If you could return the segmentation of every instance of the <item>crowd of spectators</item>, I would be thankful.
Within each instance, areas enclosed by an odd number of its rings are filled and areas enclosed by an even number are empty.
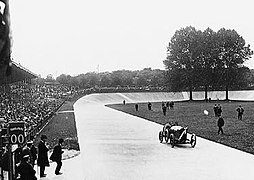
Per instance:
[[[4,141],[4,137],[7,132],[3,129],[7,129],[9,122],[24,122],[25,128],[25,133],[26,139],[23,145],[21,143],[14,153],[15,155],[15,162],[19,162],[21,158],[20,159],[18,151],[29,139],[30,141],[32,137],[36,137],[40,131],[56,112],[66,100],[77,94],[75,88],[58,84],[59,85],[46,84],[42,85],[26,83],[26,82],[19,83],[2,86],[0,86],[0,127],[1,131],[0,152],[1,157],[0,162],[1,171],[0,174],[2,180],[3,178],[3,171],[9,171],[7,147]]]
[[[159,88],[145,87],[118,87],[102,88],[96,87],[84,89],[78,89],[72,86],[67,86],[59,84],[54,84],[46,83],[42,85],[40,84],[33,84],[25,82],[18,82],[20,83],[11,84],[3,86],[0,86],[0,120],[1,136],[4,137],[3,129],[8,129],[8,122],[24,122],[25,126],[25,132],[26,140],[30,140],[30,137],[36,137],[40,131],[66,100],[76,95],[84,95],[92,93],[104,93],[125,92],[156,91],[163,90]],[[2,156],[6,152],[6,148],[2,138],[1,137],[2,142],[0,143],[1,149],[0,148]]]
[[[84,89],[78,91],[72,86],[66,86],[59,84],[55,85],[46,83],[42,85],[36,84],[30,85],[32,84],[24,82],[20,82],[15,84],[11,84],[3,91],[0,86],[0,124],[1,128],[7,128],[8,122],[15,121],[23,121],[25,124],[25,135],[27,136],[31,135],[35,137],[38,132],[48,120],[57,110],[62,104],[65,100],[69,98],[78,93],[84,94],[97,93],[122,92],[157,91],[163,91],[159,88],[149,87],[121,87],[101,88],[97,87]]]
[[[42,85],[32,85],[25,83],[20,84],[15,84],[9,85],[9,92],[0,92],[0,112],[1,128],[5,128],[9,122],[14,121],[23,121],[25,124],[25,133],[27,136],[31,134],[31,135],[35,135],[43,125],[56,111],[66,99],[68,95],[73,94],[73,90],[69,87],[65,87],[61,85],[56,86]]]
[[[1,128],[6,128],[8,122],[15,121],[23,121],[25,124],[25,134],[34,136],[51,116],[52,116],[65,100],[69,98],[78,93],[84,94],[97,93],[103,93],[124,92],[157,91],[163,91],[163,89],[156,87],[117,87],[103,88],[99,87],[89,88],[77,91],[73,86],[66,86],[59,84],[56,85],[52,84],[46,84],[42,85],[36,84],[32,85],[28,83],[22,82],[23,83],[19,83],[8,85],[8,92],[1,90],[0,86],[0,124]]]

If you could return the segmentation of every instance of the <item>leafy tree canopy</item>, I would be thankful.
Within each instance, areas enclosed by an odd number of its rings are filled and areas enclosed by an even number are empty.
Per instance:
[[[222,86],[238,86],[244,82],[246,82],[246,74],[249,69],[242,64],[250,58],[253,53],[249,45],[246,45],[245,40],[234,30],[229,30],[222,28],[216,32],[209,28],[203,31],[197,30],[191,26],[179,29],[177,30],[169,42],[167,58],[163,62],[166,68],[167,74],[167,85],[173,90],[181,90],[189,88],[191,92],[192,88],[209,87],[217,87],[219,83]]]

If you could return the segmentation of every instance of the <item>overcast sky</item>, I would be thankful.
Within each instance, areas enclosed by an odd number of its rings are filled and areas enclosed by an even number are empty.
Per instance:
[[[209,27],[215,31],[223,27],[227,29],[235,29],[246,41],[254,50],[254,28],[253,21],[254,13],[252,0],[171,0],[57,0],[10,0],[10,6],[11,24],[13,39],[12,57],[14,61],[35,73],[46,77],[46,75],[51,74],[55,77],[61,74],[77,75],[83,73],[98,71],[101,72],[126,69],[129,70],[140,70],[147,67],[154,69],[164,69],[163,61],[166,57],[166,48],[170,39],[174,34],[176,30],[190,25],[202,31]],[[250,68],[254,68],[254,58],[247,63]]]

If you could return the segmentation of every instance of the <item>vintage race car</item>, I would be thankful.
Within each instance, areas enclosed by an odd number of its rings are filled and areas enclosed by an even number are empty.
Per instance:
[[[164,138],[166,143],[168,143],[169,142],[173,148],[176,144],[191,144],[191,147],[195,147],[196,143],[196,136],[195,134],[191,134],[189,139],[186,137],[189,136],[187,132],[188,128],[187,127],[183,127],[176,124],[172,125],[170,124],[172,123],[166,123],[163,128],[163,130],[159,132],[159,139],[161,143],[163,142],[163,138]]]

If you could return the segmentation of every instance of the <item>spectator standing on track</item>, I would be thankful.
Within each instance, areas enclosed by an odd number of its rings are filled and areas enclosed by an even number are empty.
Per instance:
[[[238,108],[236,110],[238,113],[238,120],[242,120],[243,112],[244,114],[244,110],[241,105],[241,103]]]
[[[216,103],[213,108],[215,117],[218,117],[218,107]]]
[[[138,104],[136,102],[135,106],[135,110],[138,111]]]
[[[220,104],[218,104],[217,114],[219,118],[222,114],[222,108]]]
[[[166,106],[169,110],[169,104],[170,104],[168,100],[166,103]]]
[[[169,104],[170,109],[174,109],[174,102],[172,100]]]
[[[148,102],[148,110],[151,110],[152,108],[152,103],[150,102]]]
[[[165,104],[163,103],[162,107],[163,115],[166,116],[166,114],[167,108]]]
[[[223,129],[222,128],[224,125],[224,120],[220,115],[219,118],[217,122],[217,125],[219,129],[218,130],[218,134],[220,134],[220,131],[222,135],[223,133]]]
[[[41,137],[41,141],[39,142],[38,149],[38,158],[37,163],[39,167],[40,165],[40,177],[46,177],[46,173],[45,175],[44,173],[46,165],[47,167],[51,166],[49,165],[48,154],[49,149],[48,148],[46,145],[47,136],[46,135],[42,135]]]
[[[59,139],[58,144],[54,147],[53,152],[50,157],[51,160],[57,163],[56,169],[55,170],[55,174],[57,175],[61,175],[62,173],[61,174],[60,170],[62,166],[62,155],[64,151],[62,151],[62,143],[65,141],[62,139],[63,138]]]
[[[162,102],[162,108],[166,105],[164,104],[166,103]]]

